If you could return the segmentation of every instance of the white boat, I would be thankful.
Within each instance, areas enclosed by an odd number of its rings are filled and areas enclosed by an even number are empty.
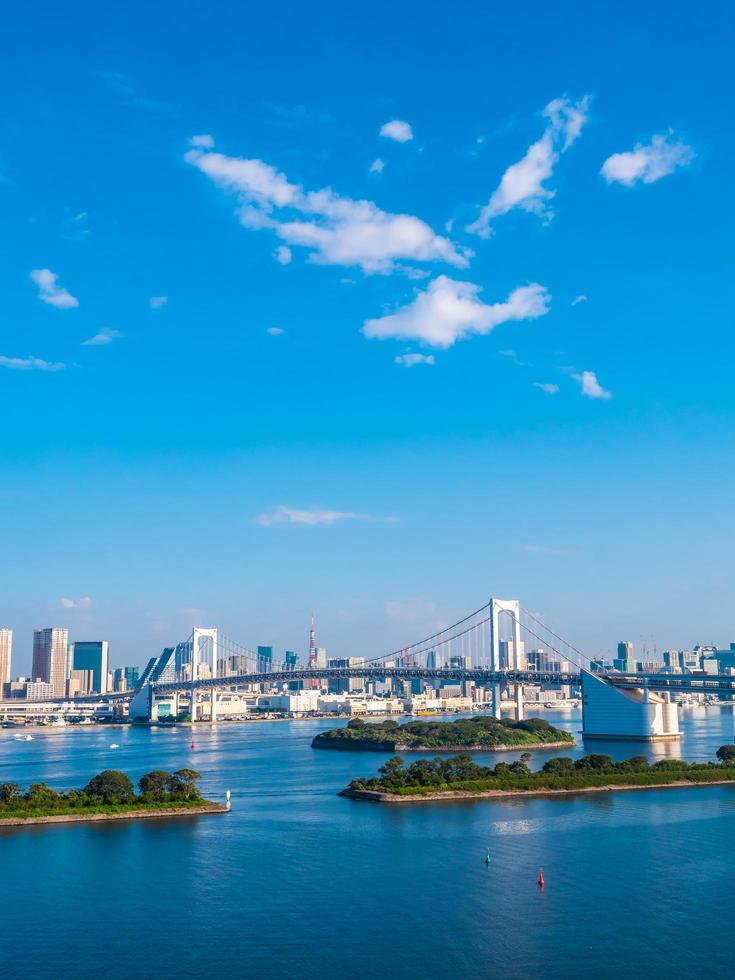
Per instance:
[[[13,736],[15,740],[29,741],[33,740],[33,736],[29,734],[17,734]]]
[[[109,746],[110,749],[116,749],[120,748],[120,745],[117,743],[111,743]]]

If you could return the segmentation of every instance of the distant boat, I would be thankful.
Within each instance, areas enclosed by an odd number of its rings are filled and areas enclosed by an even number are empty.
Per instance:
[[[13,736],[15,740],[29,741],[33,740],[33,736],[29,734],[18,734]]]
[[[110,749],[116,749],[120,748],[120,745],[117,743],[111,743],[109,746]]]
[[[490,851],[488,849],[485,860],[485,864],[489,866],[491,864],[491,860],[492,860]]]

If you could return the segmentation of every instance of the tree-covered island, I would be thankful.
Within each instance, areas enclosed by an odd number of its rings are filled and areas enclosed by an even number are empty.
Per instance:
[[[570,734],[552,726],[544,719],[532,718],[522,721],[500,720],[488,715],[477,715],[449,722],[420,720],[407,722],[403,724],[390,720],[379,723],[367,723],[359,719],[352,719],[347,726],[319,733],[312,741],[313,748],[401,752],[424,751],[498,751],[506,749],[529,748],[572,747],[575,741]]]
[[[644,755],[617,762],[606,754],[590,754],[574,760],[569,757],[557,757],[547,760],[539,770],[533,771],[529,768],[530,754],[524,753],[519,760],[509,764],[501,762],[492,767],[478,765],[467,753],[451,758],[420,759],[406,766],[402,756],[394,756],[381,766],[376,777],[354,779],[340,795],[386,802],[395,802],[413,799],[431,799],[535,794],[570,793],[600,789],[652,788],[670,785],[694,785],[735,782],[735,745],[724,745],[716,752],[718,762],[692,763],[677,759],[663,759],[651,764]]]
[[[184,768],[172,773],[159,769],[146,774],[139,780],[137,794],[130,778],[123,772],[108,769],[93,777],[83,788],[60,792],[41,782],[32,782],[24,792],[19,784],[11,782],[0,783],[0,825],[21,822],[59,822],[67,818],[71,820],[97,819],[101,817],[174,815],[180,812],[219,812],[226,808],[203,798],[197,784],[201,774],[192,769]]]

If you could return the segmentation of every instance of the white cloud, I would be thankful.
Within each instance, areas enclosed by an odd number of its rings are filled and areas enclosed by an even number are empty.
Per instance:
[[[558,385],[551,383],[533,382],[533,385],[538,388],[545,393],[551,395],[557,394],[560,389]]]
[[[387,138],[400,143],[404,143],[413,139],[413,133],[410,124],[401,120],[391,120],[383,125],[380,130],[380,136]]]
[[[241,223],[249,229],[269,229],[288,246],[301,246],[310,250],[310,258],[315,263],[345,266],[359,266],[367,273],[390,273],[399,259],[421,262],[443,261],[460,268],[466,267],[472,251],[459,248],[448,239],[438,235],[423,221],[412,215],[387,213],[370,201],[342,197],[329,188],[308,192],[261,160],[228,157],[222,154],[191,149],[185,159],[225,190],[237,194],[240,200],[238,215]]]
[[[599,383],[595,372],[589,371],[584,371],[581,373],[572,376],[580,383],[583,395],[592,399],[596,399],[609,400],[612,396],[610,391],[604,389]]]
[[[197,148],[203,148],[210,149],[214,147],[214,139],[212,135],[208,134],[201,134],[190,137],[189,146]]]
[[[109,328],[102,328],[97,334],[82,342],[81,346],[96,346],[107,345],[113,342],[114,339],[120,338],[124,335],[121,331]]]
[[[61,362],[51,362],[35,357],[31,356],[23,358],[0,356],[0,367],[5,367],[10,369],[26,371],[32,370],[49,371],[53,372],[65,369],[65,364]]]
[[[588,297],[584,294],[580,294],[575,297],[571,302],[571,306],[575,306],[579,304],[587,301]]]
[[[282,245],[275,250],[274,256],[277,262],[282,265],[290,264],[292,257],[291,249],[288,246]]]
[[[266,328],[267,333],[272,336],[279,336],[285,334],[285,330],[276,326]]]
[[[676,169],[688,165],[695,157],[694,151],[685,142],[673,140],[673,133],[667,135],[653,135],[650,144],[636,144],[633,150],[614,154],[605,161],[601,169],[601,173],[608,184],[617,182],[630,188],[639,182],[650,184],[671,173]]]
[[[76,308],[80,302],[66,289],[57,285],[58,275],[47,269],[37,269],[31,271],[30,278],[39,288],[38,298],[45,303],[61,309]]]
[[[78,599],[64,598],[61,599],[61,606],[66,609],[87,609],[91,607],[93,603],[92,597],[86,596]]]
[[[548,220],[554,216],[548,203],[556,193],[543,185],[552,176],[554,168],[560,157],[577,139],[588,117],[589,95],[575,102],[563,98],[555,99],[546,106],[543,113],[548,122],[541,138],[530,147],[523,158],[506,170],[499,185],[475,222],[468,226],[467,231],[488,238],[492,232],[491,223],[494,218],[504,214],[517,207]]]
[[[455,281],[445,276],[439,276],[411,303],[392,314],[364,322],[363,333],[367,338],[383,339],[418,340],[431,346],[445,348],[472,334],[486,334],[499,324],[513,320],[534,319],[548,313],[550,296],[545,287],[535,283],[515,289],[503,303],[486,305],[478,297],[481,288],[472,283]]]
[[[352,520],[372,522],[395,522],[395,518],[390,517],[384,518],[351,512],[343,512],[335,510],[318,509],[314,510],[304,510],[291,508],[281,505],[272,512],[258,516],[254,521],[262,526],[269,526],[285,524],[295,524],[312,526],[319,525],[331,525],[343,520]]]
[[[168,304],[168,296],[154,296],[149,299],[149,305],[152,309],[156,310],[161,308]]]
[[[418,353],[407,353],[395,357],[394,362],[408,368],[421,364],[428,365],[435,365],[435,355],[425,355]]]
[[[372,163],[370,167],[370,173],[382,173],[385,167],[385,161],[380,158],[376,158]]]

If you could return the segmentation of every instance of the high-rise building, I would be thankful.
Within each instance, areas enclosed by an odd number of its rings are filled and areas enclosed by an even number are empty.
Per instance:
[[[127,666],[115,669],[113,676],[113,688],[115,692],[123,692],[133,690],[138,686],[139,668],[132,666]]]
[[[637,664],[634,657],[634,647],[632,641],[620,641],[617,645],[617,657],[614,661],[614,666],[617,671],[630,673],[637,671]]]
[[[90,669],[79,669],[71,669],[69,673],[69,677],[66,683],[66,693],[67,697],[74,697],[78,695],[86,695],[93,692],[102,693],[95,690],[94,671]]]
[[[33,642],[32,681],[40,680],[51,685],[53,697],[64,698],[66,689],[68,629],[63,628],[47,628],[34,631]]]
[[[12,649],[12,630],[5,628],[0,628],[0,698],[6,696],[5,687],[10,684]]]
[[[295,670],[298,660],[298,656],[295,652],[286,650],[285,653],[284,662],[286,670]]]
[[[263,646],[259,645],[257,648],[257,673],[263,673],[270,672],[272,668],[273,654],[273,646]]]
[[[99,641],[78,641],[72,644],[70,670],[75,671],[92,671],[92,691],[102,694],[107,693],[108,681],[108,641],[101,640]]]

